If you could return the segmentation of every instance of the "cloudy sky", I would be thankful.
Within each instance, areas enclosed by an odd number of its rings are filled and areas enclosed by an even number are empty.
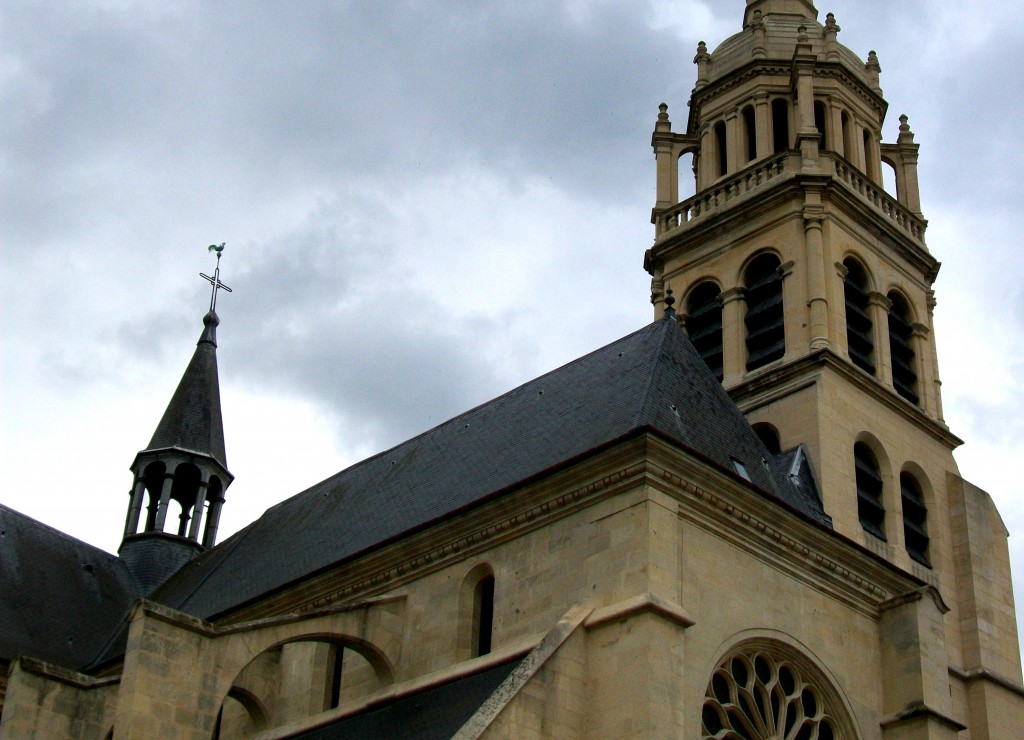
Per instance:
[[[222,522],[225,537],[280,500],[354,462],[648,323],[652,316],[642,258],[653,237],[654,161],[648,142],[660,101],[682,128],[698,39],[713,46],[741,28],[743,0],[510,0],[254,2],[250,0],[0,0],[0,501],[112,552],[120,542],[134,453],[146,445],[199,337],[210,288],[197,274],[214,268],[206,245],[226,241],[222,278],[235,291],[220,298],[219,358],[229,465],[235,476]],[[1024,270],[1020,259],[1023,90],[1017,68],[1024,57],[1024,27],[1011,0],[988,2],[984,13],[933,1],[837,0],[817,7],[837,13],[841,41],[862,56],[877,49],[890,111],[883,138],[894,141],[898,114],[907,113],[922,148],[920,170],[930,250],[941,260],[936,321],[947,423],[967,444],[956,453],[963,475],[993,493],[1010,530],[1019,599],[1024,600],[1024,329]]]

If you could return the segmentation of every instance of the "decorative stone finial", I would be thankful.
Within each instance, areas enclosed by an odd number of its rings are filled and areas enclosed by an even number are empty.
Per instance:
[[[669,122],[668,105],[663,102],[659,105],[659,109],[658,120],[660,121]]]
[[[805,25],[801,25],[798,29],[798,43],[805,44],[809,42],[809,37],[807,32],[807,28]]]
[[[674,305],[675,301],[672,289],[669,286],[665,291],[664,303],[665,305],[665,316],[670,317],[675,317]]]
[[[900,124],[897,142],[899,144],[909,144],[914,142],[914,134],[909,125],[909,120],[908,115],[904,114],[899,117]]]
[[[759,9],[754,11],[750,25],[753,33],[754,39],[752,46],[752,57],[757,59],[766,57],[766,29],[761,10]]]
[[[837,24],[834,13],[829,12],[826,16],[826,20],[825,27],[826,33],[837,33],[841,31],[841,27]]]
[[[712,58],[708,52],[705,41],[699,41],[697,48],[697,52],[693,60],[697,67],[697,80],[696,87],[699,88],[707,84],[708,80],[708,67]]]
[[[870,50],[868,56],[867,61],[865,64],[865,70],[869,79],[876,90],[880,89],[879,85],[879,81],[881,69],[876,51]]]

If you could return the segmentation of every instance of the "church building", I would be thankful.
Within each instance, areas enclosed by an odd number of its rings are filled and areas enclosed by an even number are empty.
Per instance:
[[[764,740],[1008,740],[1024,736],[1024,692],[1006,530],[989,495],[960,477],[952,452],[961,442],[944,422],[933,319],[938,262],[928,249],[918,182],[918,145],[905,115],[894,143],[880,140],[887,109],[874,50],[863,59],[839,42],[840,25],[808,0],[746,0],[741,29],[714,49],[696,47],[696,83],[684,115],[661,104],[652,136],[657,178],[653,243],[642,258],[650,277],[653,323],[288,498],[221,543],[217,527],[232,484],[222,424],[216,353],[218,269],[196,350],[149,444],[134,457],[128,500],[110,493],[111,511],[124,504],[124,540],[114,557],[0,504],[0,738],[225,739],[238,738],[704,738]],[[694,196],[680,198],[680,169],[692,165]],[[885,167],[894,172],[895,194],[885,192]]]

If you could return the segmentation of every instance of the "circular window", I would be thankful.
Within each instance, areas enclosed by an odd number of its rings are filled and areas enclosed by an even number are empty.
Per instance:
[[[718,740],[834,740],[841,737],[817,689],[805,680],[798,668],[791,663],[762,651],[749,651],[734,654],[722,661],[714,673],[707,689],[702,711],[703,737]]]

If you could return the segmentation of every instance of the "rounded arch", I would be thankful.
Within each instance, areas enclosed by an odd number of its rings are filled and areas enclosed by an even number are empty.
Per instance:
[[[851,361],[870,375],[876,374],[873,322],[869,310],[871,286],[870,273],[858,257],[850,254],[841,262],[845,269],[844,284],[844,303],[848,353]]]
[[[770,453],[777,455],[781,453],[781,438],[778,429],[773,425],[767,422],[757,422],[751,426],[755,432]]]
[[[233,685],[229,691],[226,698],[235,700],[241,706],[249,720],[251,726],[254,731],[259,732],[269,728],[270,724],[270,715],[263,701],[251,691],[242,687]],[[220,714],[217,718],[219,722],[224,714]]]
[[[842,263],[847,271],[847,278],[853,271],[855,279],[859,278],[860,284],[867,293],[875,290],[876,282],[874,275],[871,269],[864,258],[858,253],[854,251],[848,251],[843,256]]]
[[[787,737],[794,735],[804,737],[802,729],[807,727],[808,737],[858,739],[862,737],[853,718],[853,708],[835,676],[809,648],[790,636],[774,630],[754,630],[742,631],[728,639],[704,671],[709,677],[702,700],[702,737],[737,737],[730,730],[746,732],[746,736]]]
[[[699,147],[695,145],[680,148],[676,157],[677,201],[681,202],[695,195],[697,191]],[[683,159],[688,157],[688,161]]]
[[[893,386],[898,394],[915,405],[919,405],[918,382],[916,341],[914,337],[914,317],[913,306],[904,293],[898,289],[892,287],[887,294],[890,305],[888,316],[888,332],[892,365],[892,378]]]
[[[772,136],[773,148],[773,153],[777,154],[789,150],[792,146],[792,140],[790,132],[790,102],[787,98],[777,97],[771,103]]]
[[[390,660],[384,652],[374,644],[362,638],[352,635],[323,631],[305,633],[289,637],[273,643],[268,646],[251,660],[254,660],[264,653],[293,643],[310,642],[324,643],[351,650],[359,654],[372,667],[377,678],[381,685],[387,685],[394,682],[394,668]]]
[[[885,513],[896,510],[895,489],[891,461],[880,441],[870,432],[861,432],[856,438],[852,452],[852,458],[858,514],[861,525],[866,531],[884,541],[888,541],[890,524]]]
[[[771,256],[777,261],[780,266],[783,262],[783,255],[775,246],[760,246],[749,251],[740,264],[734,276],[734,284],[742,286],[745,285],[745,279],[753,263],[766,256]]]
[[[901,505],[903,520],[904,544],[908,554],[913,560],[928,568],[932,567],[931,539],[929,533],[928,511],[934,499],[934,493],[924,472],[917,463],[909,462],[904,464],[899,476]]]
[[[746,306],[744,321],[746,332],[745,344],[747,356],[745,366],[747,371],[751,371],[783,358],[785,351],[785,314],[783,299],[781,260],[773,251],[764,250],[754,255],[746,264],[742,276]]]
[[[471,567],[461,581],[458,600],[458,614],[456,638],[458,655],[461,660],[491,653],[492,644],[495,588],[496,584],[494,570],[489,562],[481,562]]]
[[[901,308],[908,323],[912,323],[918,321],[918,312],[908,294],[906,290],[900,285],[890,285],[886,293],[886,297],[894,304],[894,308],[898,304]]]
[[[687,293],[684,304],[685,318],[685,326],[691,342],[704,362],[719,381],[723,379],[724,368],[723,359],[723,309],[720,299],[721,289],[716,280],[704,279],[691,286]]]

